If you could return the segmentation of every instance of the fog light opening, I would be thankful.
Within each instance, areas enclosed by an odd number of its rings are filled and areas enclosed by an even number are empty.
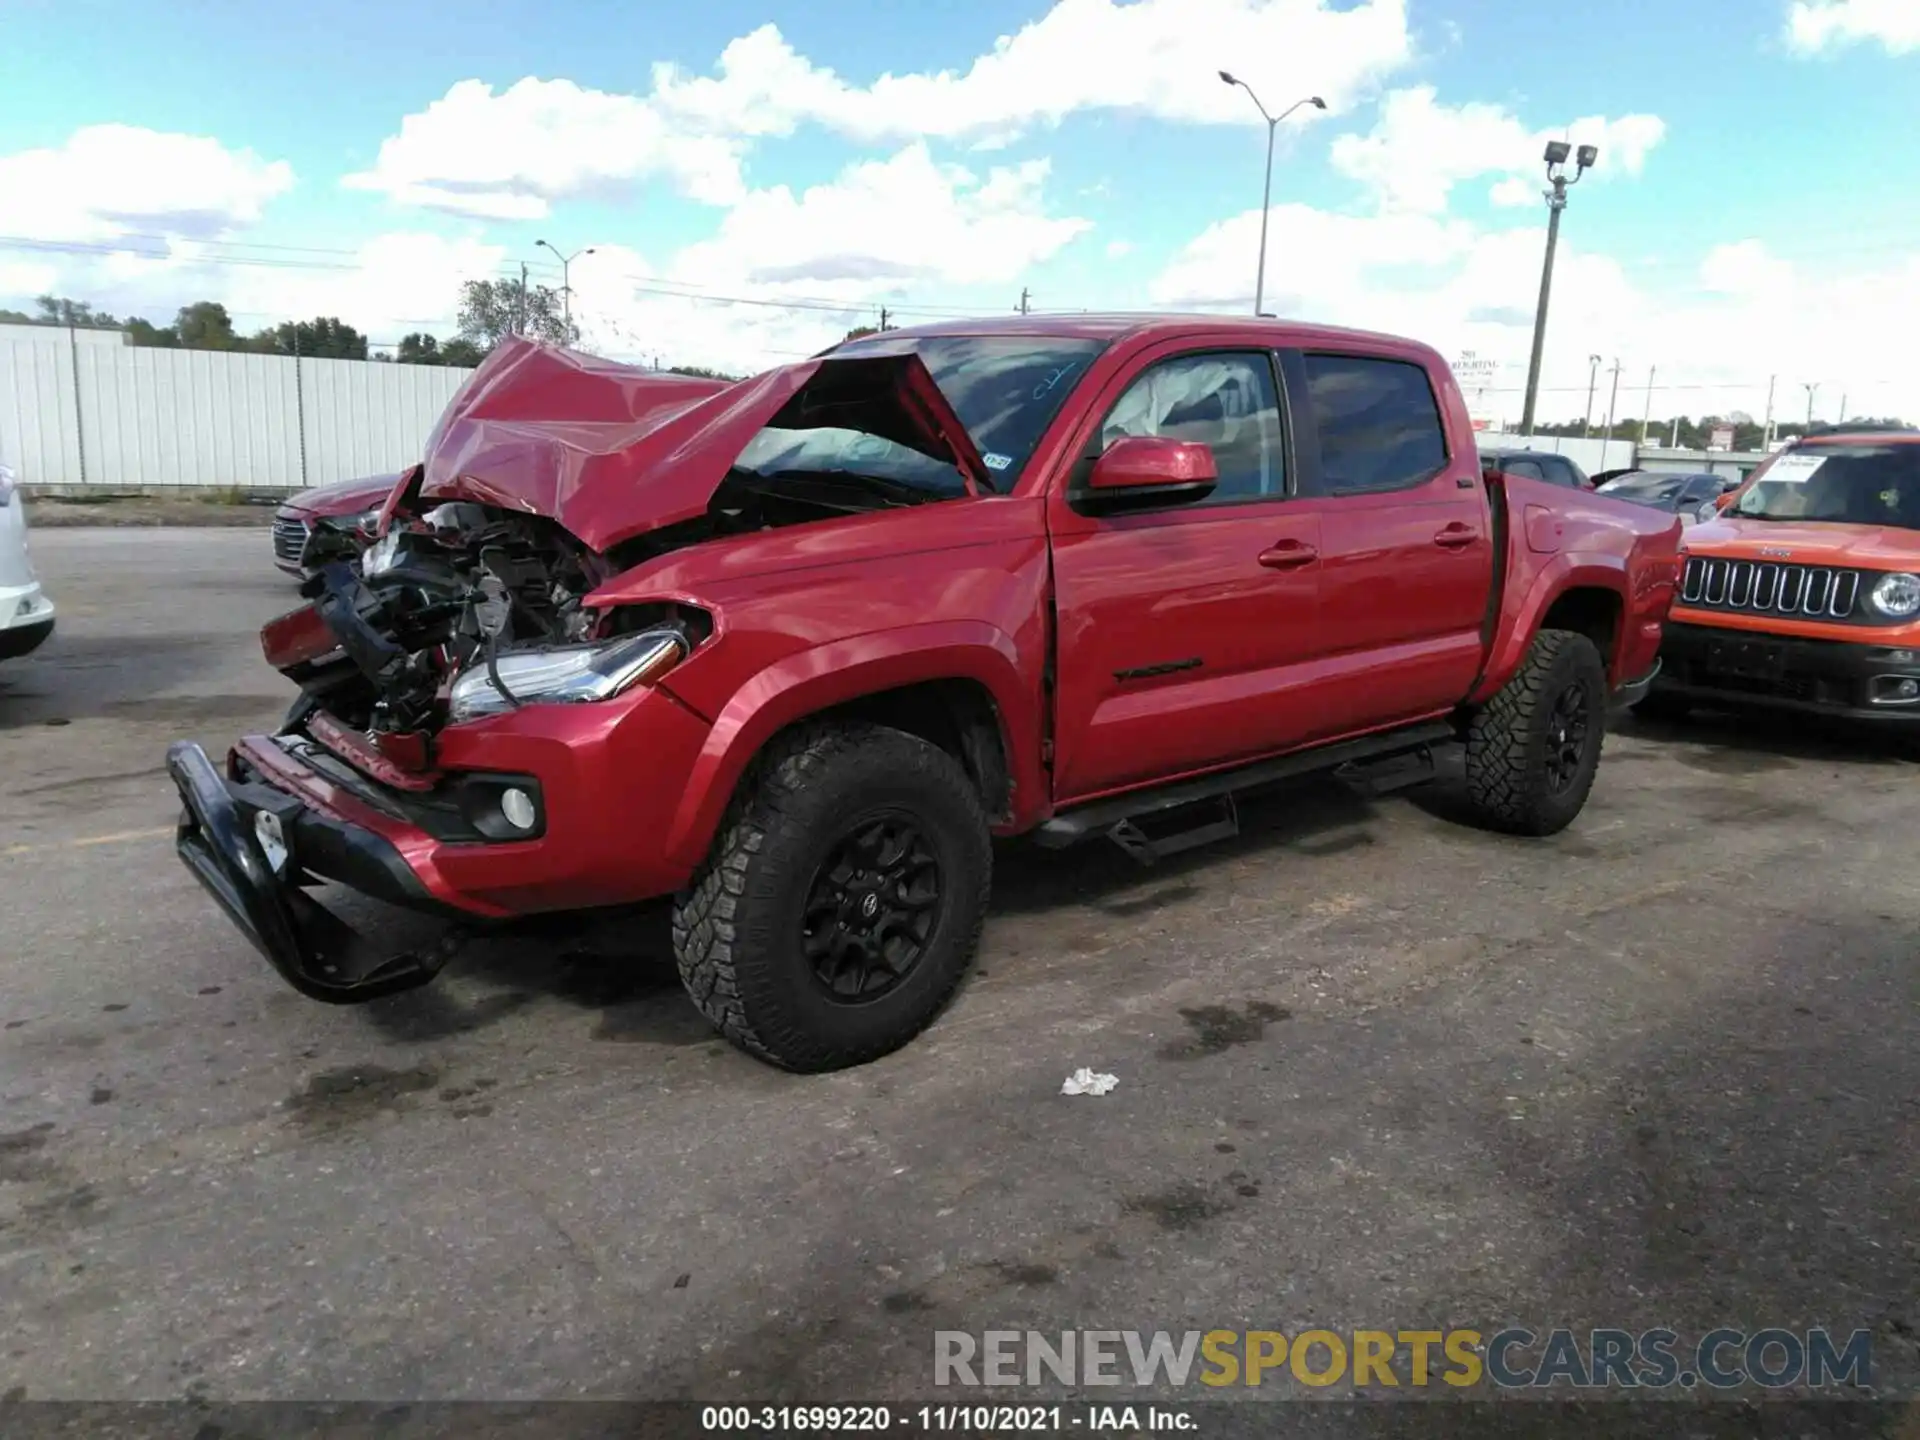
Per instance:
[[[1920,702],[1920,679],[1896,676],[1879,676],[1874,678],[1872,686],[1872,702],[1881,705],[1902,705]]]
[[[533,799],[524,789],[516,788],[506,788],[501,794],[499,803],[502,816],[513,828],[522,831],[531,831],[535,826],[537,814]]]

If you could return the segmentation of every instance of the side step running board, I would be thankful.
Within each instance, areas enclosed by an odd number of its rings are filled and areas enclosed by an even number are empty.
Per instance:
[[[1107,836],[1142,863],[1239,833],[1232,797],[1235,792],[1313,774],[1329,773],[1378,794],[1420,783],[1434,775],[1434,747],[1457,740],[1453,725],[1444,722],[1431,723],[1307,750],[1189,780],[1094,801],[1060,813],[1036,828],[1033,840],[1043,848],[1061,849],[1095,836]],[[1196,806],[1201,802],[1212,802],[1206,820],[1181,826],[1169,812]],[[1158,817],[1162,825],[1142,825]]]

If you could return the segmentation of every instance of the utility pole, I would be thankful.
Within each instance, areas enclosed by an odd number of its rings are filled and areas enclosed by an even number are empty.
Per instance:
[[[1640,442],[1641,446],[1646,446],[1650,419],[1654,385],[1654,378],[1658,367],[1650,367]]]
[[[1839,423],[1845,425],[1849,417],[1847,392],[1843,392],[1841,404],[1836,419]]]
[[[1566,206],[1568,186],[1577,182],[1597,160],[1598,149],[1591,145],[1580,146],[1576,156],[1566,141],[1553,141],[1546,146],[1544,156],[1550,188],[1544,193],[1549,209],[1549,228],[1536,312],[1533,339],[1521,426],[1522,432],[1530,435],[1533,431],[1553,273],[1561,216]],[[1571,155],[1576,161],[1577,171],[1569,178],[1562,168]]]
[[[1813,423],[1814,405],[1815,397],[1820,386],[1818,382],[1802,382],[1802,387],[1807,391],[1807,412],[1806,425],[1810,429]]]
[[[1590,380],[1583,429],[1583,439],[1590,437],[1592,412],[1598,372],[1602,357],[1596,354],[1590,356]]]
[[[892,328],[890,324],[890,311],[884,306],[880,309],[878,325],[878,329],[883,332]]]
[[[1023,286],[1017,309],[1018,313],[1026,317],[1030,312],[1030,291]]]
[[[1605,438],[1610,443],[1614,437],[1614,428],[1620,375],[1622,370],[1622,362],[1616,356],[1612,368],[1612,383]]]
[[[528,302],[528,265],[521,261],[520,270],[520,283],[516,308],[515,333],[524,336],[527,328]]]
[[[1770,376],[1767,405],[1763,424],[1762,445],[1763,451],[1771,451],[1774,437],[1774,412],[1777,375]]]
[[[1680,418],[1676,415],[1672,423],[1669,444],[1669,449],[1678,449],[1678,435],[1680,422]]]

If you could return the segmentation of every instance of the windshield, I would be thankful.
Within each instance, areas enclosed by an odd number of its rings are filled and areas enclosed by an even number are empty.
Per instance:
[[[1104,341],[1045,336],[940,336],[910,342],[980,452],[995,488],[1004,493],[1018,480],[1039,439],[1090,362],[1104,349]],[[734,467],[768,478],[794,474],[855,475],[891,482],[935,498],[964,494],[965,481],[956,467],[875,435],[839,428],[779,429],[764,428],[741,454]],[[899,343],[884,336],[835,349],[835,356],[898,353]]]
[[[1780,455],[1728,512],[1742,519],[1848,523],[1920,529],[1920,444],[1864,444],[1808,447]]]
[[[1668,502],[1678,497],[1691,477],[1642,473],[1618,478],[1599,486],[1599,493],[1627,500],[1653,504]]]

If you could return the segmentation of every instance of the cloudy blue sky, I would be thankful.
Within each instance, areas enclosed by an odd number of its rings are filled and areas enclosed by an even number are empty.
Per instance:
[[[1563,236],[1542,410],[1550,418],[1582,412],[1594,353],[1621,364],[1620,413],[1637,417],[1653,370],[1656,413],[1761,410],[1774,376],[1783,414],[1836,411],[1920,413],[1920,377],[1907,338],[1920,329],[1920,0],[1621,0],[1605,11],[1524,0],[846,0],[830,4],[493,0],[489,5],[299,0],[0,0],[0,306],[49,290],[160,318],[191,299],[220,298],[247,328],[324,311],[388,343],[414,328],[449,330],[461,278],[558,268],[535,240],[596,251],[572,269],[590,344],[611,354],[755,368],[812,351],[886,306],[901,320],[1010,310],[1026,288],[1036,308],[1248,308],[1252,302],[1265,128],[1250,98],[1215,75],[1233,69],[1275,110],[1310,94],[1327,100],[1283,125],[1275,172],[1266,306],[1284,314],[1399,331],[1501,362],[1481,406],[1517,413],[1543,236],[1539,149],[1552,136],[1598,143],[1600,167],[1575,189]]]

